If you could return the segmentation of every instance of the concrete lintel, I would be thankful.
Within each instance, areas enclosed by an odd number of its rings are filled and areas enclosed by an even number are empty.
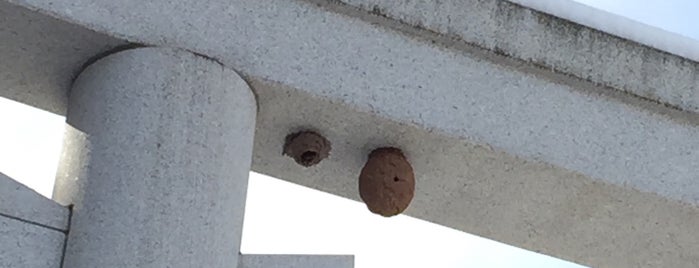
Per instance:
[[[350,255],[270,255],[248,254],[241,254],[238,268],[350,268],[354,267],[354,257]]]
[[[45,197],[39,194],[11,178],[5,175],[0,173],[0,215],[17,219],[23,221],[61,231],[67,231],[70,212],[68,208],[62,206],[52,200]]]
[[[603,29],[594,29],[523,6],[528,5],[550,11],[555,11],[547,6],[564,6],[555,0],[534,1],[530,0],[464,0],[428,1],[355,0],[340,0],[345,3],[375,14],[393,19],[480,47],[552,70],[572,75],[591,82],[611,87],[682,109],[695,112],[699,111],[699,49],[688,49],[692,47],[699,47],[699,41],[652,27],[572,1],[567,4],[571,10],[556,11],[570,19],[578,19],[582,23],[591,22]],[[596,18],[596,20],[586,20],[580,14]],[[617,25],[626,25],[634,29],[623,29]],[[608,30],[617,36],[601,31]],[[662,45],[655,49],[651,45]]]
[[[2,43],[0,47],[0,96],[7,98],[54,113],[65,115],[67,104],[68,89],[73,80],[82,69],[84,64],[92,58],[115,47],[126,44],[125,41],[92,31],[76,25],[47,16],[41,16],[24,8],[10,4],[5,1],[0,1],[0,39]]]
[[[317,5],[302,1],[213,1],[204,6],[189,2],[153,1],[146,5],[136,0],[123,1],[118,4],[106,0],[52,1],[50,5],[38,0],[12,0],[112,35],[144,43],[182,47],[214,57],[248,77],[261,78],[303,90],[317,97],[347,104],[392,120],[416,125],[459,137],[522,157],[543,161],[613,183],[692,203],[699,203],[699,184],[694,183],[699,165],[699,126],[696,114],[689,115],[690,121],[677,121],[678,116],[660,115],[657,110],[643,108],[643,101],[619,96],[627,102],[601,95],[604,90],[592,84],[465,46],[446,47],[415,36],[384,27],[387,21],[371,21],[351,8],[334,5]]]
[[[61,261],[65,235],[64,233],[25,222],[0,215],[0,268],[12,268],[16,267],[29,268],[61,268]]]
[[[644,193],[627,186],[614,185],[548,164],[523,159],[451,136],[407,124],[391,121],[371,113],[357,112],[354,107],[331,102],[311,96],[305,92],[268,81],[251,80],[251,87],[257,91],[260,104],[255,142],[253,170],[355,200],[359,200],[357,178],[369,152],[376,147],[389,145],[400,147],[407,155],[416,173],[416,191],[414,199],[406,213],[411,216],[530,250],[594,267],[656,267],[660,266],[691,267],[699,265],[699,234],[693,230],[699,225],[699,210],[696,206],[683,204],[651,193]],[[297,164],[291,158],[281,155],[285,135],[307,126],[317,129],[334,144],[331,156],[315,167],[305,168]]]

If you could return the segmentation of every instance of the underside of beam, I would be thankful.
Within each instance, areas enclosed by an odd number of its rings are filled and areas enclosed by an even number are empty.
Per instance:
[[[67,92],[73,76],[93,57],[127,42],[149,45],[174,46],[207,55],[240,72],[256,93],[259,108],[253,162],[256,171],[357,200],[357,177],[369,151],[380,146],[399,146],[407,155],[416,173],[416,194],[406,214],[506,243],[588,265],[611,267],[663,266],[696,266],[699,262],[699,234],[693,230],[699,223],[699,186],[696,173],[699,168],[699,116],[693,113],[671,108],[619,90],[639,89],[635,78],[619,71],[609,83],[595,78],[613,74],[612,69],[595,68],[596,57],[620,55],[617,70],[641,70],[652,67],[662,71],[642,73],[654,88],[682,88],[677,101],[694,100],[697,63],[579,26],[579,31],[558,31],[563,37],[583,33],[603,39],[575,39],[574,44],[596,46],[598,54],[581,54],[577,56],[587,73],[555,72],[513,54],[466,42],[332,1],[211,1],[205,5],[187,1],[160,1],[54,0],[51,5],[39,0],[0,1],[0,37],[7,42],[0,52],[13,61],[0,61],[0,95],[64,114]],[[304,168],[281,154],[285,136],[301,129],[315,129],[332,142],[331,156],[313,168]],[[529,30],[551,31],[551,25],[566,25],[556,19],[516,5],[500,4],[524,17],[512,17],[513,21],[541,18],[550,21]],[[570,58],[548,59],[556,66],[579,66]],[[27,77],[38,77],[39,83],[27,84]],[[491,7],[498,1],[476,1]],[[605,38],[620,45],[600,44]],[[679,80],[670,79],[673,73],[681,73]],[[462,9],[475,10],[476,4]]]

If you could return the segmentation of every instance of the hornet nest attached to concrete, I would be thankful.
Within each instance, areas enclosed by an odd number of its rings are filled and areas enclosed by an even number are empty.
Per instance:
[[[365,202],[369,210],[374,213],[387,217],[395,216],[403,212],[409,205],[414,195],[415,185],[415,180],[413,170],[410,164],[400,149],[394,148],[380,148],[371,152],[367,161],[361,172],[359,179],[359,191],[361,199]]]

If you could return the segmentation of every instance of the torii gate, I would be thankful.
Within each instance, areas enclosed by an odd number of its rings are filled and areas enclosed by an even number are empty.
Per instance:
[[[384,147],[399,148],[414,169],[415,189],[407,214],[467,232],[586,265],[608,267],[696,267],[699,263],[699,185],[696,173],[699,168],[699,133],[698,122],[699,53],[622,38],[521,6],[528,1],[454,0],[414,3],[377,0],[212,1],[0,0],[0,95],[66,116],[68,131],[54,198],[60,205],[73,205],[72,215],[54,203],[39,201],[24,210],[54,213],[56,222],[42,223],[42,216],[1,206],[3,214],[68,234],[66,242],[51,237],[53,251],[41,257],[62,259],[64,267],[228,267],[236,263],[273,267],[297,263],[298,267],[352,266],[352,256],[239,256],[240,231],[248,171],[253,170],[359,201],[358,177],[373,149]],[[321,135],[333,145],[330,157],[307,169],[282,153],[289,134],[310,130]],[[668,34],[674,40],[691,47],[697,42]],[[0,246],[8,257],[17,252]]]

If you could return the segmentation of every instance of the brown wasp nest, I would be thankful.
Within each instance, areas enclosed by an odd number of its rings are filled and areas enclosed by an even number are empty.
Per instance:
[[[297,133],[291,134],[287,136],[283,151],[283,154],[291,157],[299,164],[303,166],[308,167],[318,164],[322,160],[328,157],[331,149],[331,145],[329,141],[319,134],[311,131],[303,131]]]
[[[400,149],[394,148],[380,148],[371,152],[367,162],[361,172],[359,179],[359,191],[361,199],[365,202],[368,208],[372,212],[387,217],[398,215],[404,211],[409,205],[414,195],[415,181],[413,170],[410,164]]]

